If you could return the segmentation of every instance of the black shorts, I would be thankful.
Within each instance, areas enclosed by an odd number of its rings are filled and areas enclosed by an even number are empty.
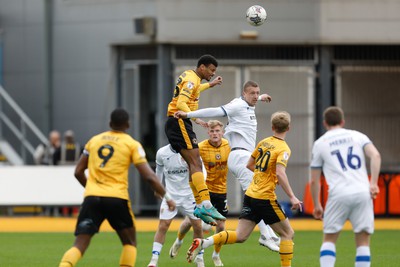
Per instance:
[[[253,221],[257,224],[262,220],[267,224],[273,224],[285,220],[287,217],[279,204],[276,200],[272,201],[268,200],[257,199],[244,195],[243,206],[239,219],[247,219]]]
[[[87,196],[84,200],[79,214],[75,231],[75,235],[84,234],[94,234],[98,232],[101,225],[104,220],[107,219],[113,229],[117,231],[122,229],[134,227],[134,216],[129,201],[124,199],[119,198],[109,197]]]
[[[209,192],[210,198],[210,200],[212,204],[218,211],[221,215],[225,216],[229,213],[228,212],[227,195],[225,194],[215,193]]]
[[[198,148],[198,145],[196,135],[193,131],[192,127],[192,123],[190,119],[177,119],[173,117],[169,117],[165,125],[165,132],[169,142],[174,150],[178,152],[182,149],[194,149]]]

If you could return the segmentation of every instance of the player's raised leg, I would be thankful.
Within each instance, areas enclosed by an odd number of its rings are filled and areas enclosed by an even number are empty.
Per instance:
[[[242,243],[246,241],[252,232],[256,224],[252,221],[245,219],[239,219],[238,226],[236,231],[223,231],[216,234],[208,238],[202,239],[197,238],[193,240],[192,244],[188,250],[187,254],[187,258],[188,262],[192,262],[200,251],[216,244],[221,246],[227,244]]]
[[[219,213],[211,204],[209,192],[206,184],[202,170],[202,166],[199,151],[197,147],[193,149],[181,149],[180,153],[189,165],[190,175],[191,175],[189,180],[191,184],[192,189],[194,194],[197,193],[197,197],[195,197],[201,204],[197,206],[194,214],[199,218],[199,213],[203,215],[209,216],[217,220],[226,220],[226,218]],[[204,221],[208,224],[210,222]],[[195,187],[195,192],[193,189]]]

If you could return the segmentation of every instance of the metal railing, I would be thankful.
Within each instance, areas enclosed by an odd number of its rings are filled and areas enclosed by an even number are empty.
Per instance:
[[[20,151],[20,155],[26,164],[28,160],[28,154],[33,157],[35,149],[28,137],[28,133],[32,133],[41,143],[47,143],[47,138],[26,114],[1,85],[0,86],[0,140],[4,140],[5,138],[3,134],[4,128],[2,127],[7,126],[10,131],[16,138],[20,143],[21,147]],[[8,104],[9,108],[15,112],[17,120],[11,120],[4,111],[4,103]]]

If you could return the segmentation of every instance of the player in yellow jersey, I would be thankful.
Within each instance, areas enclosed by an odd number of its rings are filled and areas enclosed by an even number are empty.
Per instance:
[[[222,77],[218,76],[212,81],[204,84],[200,84],[203,79],[210,81],[214,75],[218,66],[217,60],[212,55],[203,55],[198,61],[197,66],[195,70],[187,70],[180,75],[177,82],[172,100],[169,104],[167,113],[168,117],[165,127],[165,131],[169,142],[175,151],[179,152],[188,164],[190,173],[189,180],[190,185],[196,200],[196,208],[193,214],[209,224],[216,225],[215,220],[225,220],[226,218],[219,213],[211,204],[210,199],[209,192],[204,180],[196,135],[193,131],[191,119],[180,119],[174,118],[174,114],[177,110],[188,112],[193,111],[198,109],[198,103],[201,92],[209,88],[222,83]],[[199,119],[193,119],[196,123],[206,127],[206,123]]]
[[[201,157],[207,173],[206,183],[209,190],[211,202],[218,212],[224,216],[226,216],[228,212],[227,197],[227,181],[228,169],[227,164],[230,147],[227,140],[222,137],[224,133],[223,124],[217,120],[211,120],[207,122],[208,126],[208,132],[209,138],[199,143],[199,149]],[[178,235],[170,250],[170,256],[175,259],[181,246],[185,235],[190,229],[192,224],[187,216],[183,222],[182,222],[178,231]],[[216,245],[212,257],[215,266],[223,266],[219,253],[222,247]],[[218,219],[216,227],[216,233],[225,230],[225,221]]]
[[[224,216],[228,214],[227,191],[227,184],[228,168],[227,164],[230,148],[228,141],[222,137],[224,133],[223,124],[217,120],[210,120],[208,123],[208,132],[209,138],[199,143],[199,149],[201,157],[207,173],[206,183],[209,190],[211,202],[216,209]],[[215,266],[224,266],[219,255],[222,246],[215,245],[212,257]],[[218,220],[216,227],[216,234],[224,230],[225,230],[225,221]]]
[[[140,143],[135,140],[125,132],[129,127],[129,115],[124,109],[118,108],[111,113],[110,130],[92,137],[86,145],[83,153],[75,169],[75,176],[81,185],[85,187],[84,200],[77,221],[75,232],[76,237],[73,247],[66,251],[58,267],[74,267],[88,247],[94,234],[98,232],[102,222],[106,219],[117,233],[123,246],[119,266],[130,267],[135,266],[136,258],[136,229],[128,192],[128,171],[130,164],[134,164],[143,179],[149,183],[157,195],[164,196],[170,210],[175,210],[175,203],[166,192],[156,175],[147,162],[145,153]],[[84,172],[88,169],[88,177]]]
[[[264,220],[266,224],[270,225],[273,230],[279,234],[281,239],[279,252],[281,260],[281,266],[287,267],[291,266],[291,262],[293,255],[293,238],[294,232],[287,217],[277,201],[275,190],[278,183],[290,199],[292,205],[292,209],[298,209],[302,210],[301,203],[294,194],[289,183],[286,173],[286,168],[290,155],[291,151],[284,139],[289,129],[290,123],[290,115],[286,112],[275,112],[271,117],[273,136],[266,138],[259,142],[252,154],[247,165],[250,170],[254,171],[253,179],[245,194],[243,206],[236,231],[224,231],[214,235],[206,239],[195,239],[188,251],[188,261],[190,262],[198,253],[202,249],[215,244],[221,245],[245,242],[248,238],[256,225],[260,220]]]

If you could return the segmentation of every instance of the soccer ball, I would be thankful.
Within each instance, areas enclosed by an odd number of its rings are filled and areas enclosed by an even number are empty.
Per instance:
[[[246,18],[248,23],[253,26],[258,26],[262,25],[265,21],[267,17],[267,14],[265,9],[261,6],[257,5],[252,5],[254,6],[249,7],[246,13]]]

